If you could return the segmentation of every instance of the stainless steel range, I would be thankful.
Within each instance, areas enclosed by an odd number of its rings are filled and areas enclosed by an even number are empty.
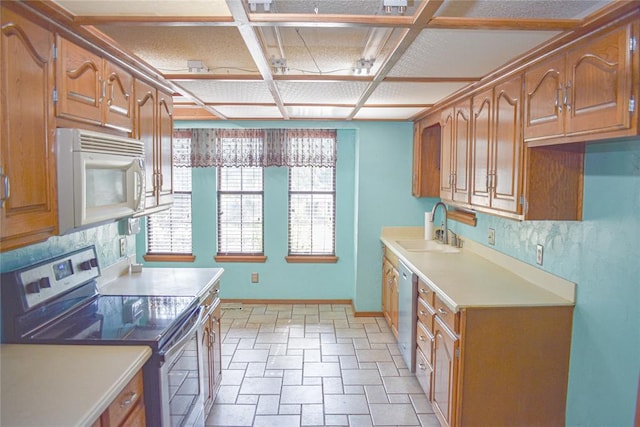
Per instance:
[[[152,348],[152,356],[143,368],[146,415],[148,426],[183,426],[199,409],[193,410],[202,402],[200,384],[201,367],[198,357],[198,332],[202,313],[196,297],[166,296],[100,295],[97,291],[96,280],[100,274],[95,248],[91,246],[2,275],[2,318],[3,342],[49,344],[146,345]]]

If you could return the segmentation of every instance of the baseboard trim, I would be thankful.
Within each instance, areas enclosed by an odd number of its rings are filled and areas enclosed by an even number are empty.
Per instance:
[[[331,304],[352,305],[352,299],[221,299],[221,303],[232,303],[255,304]]]
[[[381,312],[358,312],[354,310],[354,317],[383,317],[383,313]]]

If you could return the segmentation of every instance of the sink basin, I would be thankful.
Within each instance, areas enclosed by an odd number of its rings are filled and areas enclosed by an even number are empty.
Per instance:
[[[447,253],[451,254],[460,252],[460,249],[447,245],[445,245],[435,240],[425,240],[418,239],[414,240],[400,240],[396,243],[403,249],[410,252],[428,252]]]

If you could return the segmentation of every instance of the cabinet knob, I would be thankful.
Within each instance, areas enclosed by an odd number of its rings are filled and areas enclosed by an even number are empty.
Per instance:
[[[135,401],[137,397],[137,393],[133,392],[130,392],[127,398],[121,402],[120,407],[122,408],[126,407],[130,405]]]
[[[441,308],[438,308],[438,312],[439,314],[444,316],[448,315],[448,311],[443,308],[439,307]]]
[[[418,367],[422,370],[424,371],[426,368],[426,367],[423,363],[419,363],[421,364],[418,364]]]

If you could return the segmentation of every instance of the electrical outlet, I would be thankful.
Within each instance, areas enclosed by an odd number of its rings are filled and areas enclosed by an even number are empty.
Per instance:
[[[490,228],[488,230],[488,243],[491,245],[495,245],[495,230]]]
[[[251,275],[251,283],[259,283],[259,274],[257,272],[253,272]]]
[[[542,265],[543,263],[543,245],[539,244],[537,244],[536,249],[536,262],[538,265]]]
[[[126,239],[125,237],[121,237],[119,241],[120,245],[120,257],[125,257],[126,255]]]

